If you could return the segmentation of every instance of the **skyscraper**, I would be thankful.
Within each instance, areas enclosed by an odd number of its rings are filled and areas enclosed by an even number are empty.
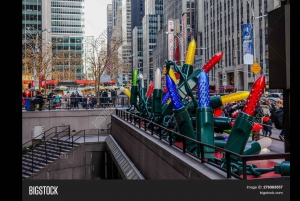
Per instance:
[[[59,42],[52,49],[54,54],[59,52],[63,50],[69,52],[67,57],[72,58],[68,62],[57,66],[57,70],[64,72],[71,71],[70,73],[63,73],[61,79],[65,80],[68,79],[83,79],[84,75],[84,67],[82,61],[83,49],[84,23],[84,0],[51,0],[51,11],[52,39]],[[71,72],[75,72],[74,76]],[[72,76],[67,76],[71,74]]]

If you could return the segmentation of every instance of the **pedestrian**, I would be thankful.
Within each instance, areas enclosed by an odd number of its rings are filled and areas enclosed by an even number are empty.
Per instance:
[[[116,103],[117,91],[113,89],[111,91],[112,103],[115,108]]]
[[[103,100],[103,102],[104,104],[108,102],[107,101],[108,95],[107,90],[104,90],[102,94]]]
[[[107,97],[107,103],[111,102],[111,94],[110,90],[107,90],[107,95],[108,99]]]
[[[59,94],[57,94],[56,93],[55,98],[56,107],[60,108],[61,104],[61,98]]]
[[[69,91],[67,91],[66,97],[67,101],[66,99],[67,103],[67,108],[70,108],[71,104],[71,100],[70,99],[71,95]]]
[[[73,91],[70,97],[71,105],[71,109],[75,109],[75,102],[76,96],[74,92]]]
[[[54,101],[55,103],[54,91],[52,90],[48,95],[47,97],[47,101],[49,101],[49,106],[50,108],[54,108],[55,106]]]
[[[66,108],[67,106],[67,97],[65,93],[63,91],[61,99],[61,106],[62,108]]]
[[[89,95],[88,98],[88,106],[92,109],[94,109],[93,99],[92,95]]]
[[[277,129],[281,130],[280,134],[279,135],[280,140],[282,141],[286,140],[284,138],[284,124],[283,113],[284,115],[283,110],[283,102],[284,101],[280,100],[276,102],[275,109],[276,107],[274,114],[274,124]]]
[[[272,122],[270,118],[271,114],[269,107],[266,102],[262,102],[261,107],[264,115],[263,120],[263,135],[265,136],[269,136],[269,138],[272,134]]]
[[[258,123],[258,124],[262,125],[263,123],[264,114],[261,106],[259,105],[261,104],[258,104],[255,110],[253,122],[253,124],[254,126],[254,123]],[[256,130],[258,131],[252,131],[252,140],[255,141],[253,140],[258,141],[260,138],[260,130]]]
[[[43,95],[40,91],[38,91],[35,99],[35,103],[38,104],[39,104],[39,111],[43,111],[42,110],[44,104]]]
[[[271,114],[270,118],[271,118],[272,123],[274,123],[274,118],[275,106],[270,100],[266,98],[265,101],[267,104],[269,108]]]
[[[85,94],[83,94],[82,105],[83,108],[88,109],[88,102],[87,95]]]
[[[79,109],[79,107],[78,103],[82,101],[79,100],[82,98],[79,94],[77,90],[75,93],[75,100],[74,107],[77,109]]]

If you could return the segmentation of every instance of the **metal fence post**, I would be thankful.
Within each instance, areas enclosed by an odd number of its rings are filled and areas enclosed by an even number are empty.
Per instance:
[[[242,159],[243,167],[243,180],[247,180],[247,174],[246,165],[246,161],[243,157]]]
[[[229,169],[231,169],[230,158],[230,153],[228,152],[225,153],[227,167],[226,172],[227,170],[227,178],[231,178],[231,173],[230,175],[231,170]]]
[[[153,131],[154,127],[153,122],[151,122],[151,135],[153,135]]]
[[[186,146],[185,141],[186,141],[185,137],[182,138],[183,148],[183,153],[186,153]]]
[[[46,164],[48,164],[47,161],[47,144],[45,132],[44,133],[44,140],[45,148],[46,160]]]

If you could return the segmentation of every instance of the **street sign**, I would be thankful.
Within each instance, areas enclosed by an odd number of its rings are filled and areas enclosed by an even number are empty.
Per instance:
[[[259,62],[254,62],[254,63],[251,67],[251,68],[252,71],[255,75],[259,73],[260,70],[261,72],[261,68],[260,65],[257,63]]]

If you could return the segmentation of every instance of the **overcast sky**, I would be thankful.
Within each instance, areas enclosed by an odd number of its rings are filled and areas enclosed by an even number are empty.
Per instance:
[[[107,26],[107,4],[112,4],[112,0],[86,0],[84,1],[85,9],[85,30],[86,36],[94,36],[96,39],[103,32],[106,30]]]

